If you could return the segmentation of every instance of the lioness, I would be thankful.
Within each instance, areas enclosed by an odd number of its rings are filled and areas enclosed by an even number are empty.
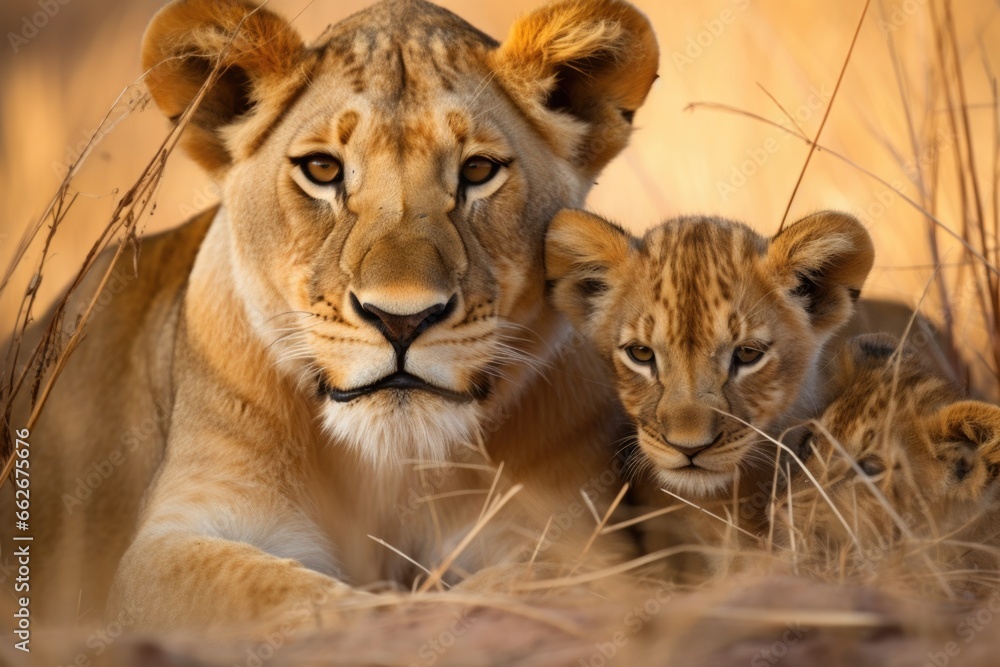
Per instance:
[[[176,0],[156,14],[143,40],[142,57],[152,98],[171,120],[183,115],[218,60],[224,69],[187,126],[185,148],[222,185],[222,204],[173,231],[144,241],[136,278],[93,320],[30,437],[34,450],[35,611],[51,621],[97,614],[109,597],[109,613],[131,627],[160,630],[289,617],[304,605],[383,580],[410,587],[420,569],[367,536],[375,536],[429,569],[441,566],[449,580],[532,553],[550,515],[572,517],[537,559],[576,558],[595,526],[579,511],[581,487],[601,511],[617,487],[595,482],[607,468],[613,397],[599,377],[599,364],[583,351],[561,354],[567,327],[544,303],[543,239],[547,222],[562,207],[581,204],[597,173],[627,144],[633,119],[656,76],[659,53],[649,21],[622,0],[562,0],[519,19],[502,45],[448,12],[422,0],[386,0],[329,28],[310,47],[277,15],[237,0]],[[461,544],[486,504],[517,484],[524,485],[498,521],[489,522],[472,545]],[[617,549],[602,538],[588,553],[598,561]],[[109,467],[97,485],[88,483],[90,471]],[[494,467],[502,462],[504,475],[494,490]],[[25,418],[23,399],[13,423]]]

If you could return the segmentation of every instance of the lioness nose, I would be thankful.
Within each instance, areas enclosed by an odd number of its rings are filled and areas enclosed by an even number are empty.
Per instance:
[[[447,303],[439,303],[415,313],[390,313],[370,303],[360,303],[352,294],[352,300],[359,315],[374,325],[390,343],[405,350],[420,335],[428,328],[448,317],[455,308],[455,298],[450,299]]]

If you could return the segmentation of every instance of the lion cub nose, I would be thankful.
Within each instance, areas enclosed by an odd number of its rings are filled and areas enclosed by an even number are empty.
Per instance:
[[[671,440],[668,440],[668,444],[675,449],[693,459],[696,455],[712,446],[718,440],[718,436],[717,436],[707,442],[698,443],[684,442],[675,442]]]
[[[374,325],[391,344],[405,349],[411,345],[413,341],[427,329],[437,323],[447,318],[454,308],[454,298],[445,303],[439,303],[417,312],[400,314],[388,312],[370,303],[360,303],[352,294],[352,300],[359,315]]]
[[[663,435],[670,446],[691,458],[716,444],[721,435],[717,415],[707,406],[697,403],[688,403],[672,406],[662,416],[664,423]]]

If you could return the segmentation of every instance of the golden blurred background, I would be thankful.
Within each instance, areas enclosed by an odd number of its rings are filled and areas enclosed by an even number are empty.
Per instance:
[[[790,221],[824,207],[852,211],[871,227],[879,255],[867,293],[916,305],[935,273],[929,220],[888,185],[931,210],[952,231],[970,236],[997,265],[997,110],[994,72],[1000,69],[1000,4],[995,0],[873,0],[852,59],[819,143],[849,159],[817,151],[790,210]],[[678,214],[711,213],[744,220],[766,234],[777,230],[808,151],[808,144],[757,118],[688,106],[697,102],[721,102],[814,137],[827,108],[865,1],[819,2],[812,0],[635,0],[655,25],[662,51],[661,76],[637,118],[634,142],[601,177],[588,202],[591,208],[638,231]],[[66,172],[124,89],[141,77],[138,55],[141,34],[161,0],[7,0],[0,8],[5,43],[0,50],[0,265],[5,269],[24,230],[43,213]],[[108,117],[111,125],[71,186],[78,196],[52,248],[39,294],[44,307],[64,288],[121,197],[148,164],[169,127],[154,105],[143,106],[141,90],[128,92]],[[921,310],[946,330],[950,311],[956,341],[971,370],[971,383],[980,394],[1000,401],[1000,388],[988,334],[996,329],[982,314],[997,306],[985,289],[987,272],[946,231],[936,233],[943,282],[928,291]],[[205,175],[179,152],[171,156],[153,214],[138,225],[147,233],[169,228],[214,202],[217,191]],[[366,0],[271,0],[269,7],[292,20],[308,41],[326,26],[371,3]],[[515,16],[540,4],[541,0],[466,2],[440,0],[441,4],[501,40]],[[34,269],[25,265],[0,296],[0,309],[8,332]],[[949,16],[953,16],[955,40],[950,39]]]

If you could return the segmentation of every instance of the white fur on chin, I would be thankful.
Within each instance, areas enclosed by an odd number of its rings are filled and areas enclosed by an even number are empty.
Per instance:
[[[731,488],[734,477],[734,473],[703,470],[674,470],[658,468],[657,473],[658,479],[664,488],[684,498],[695,500],[700,497],[704,497],[719,493]]]
[[[373,466],[402,466],[408,461],[444,462],[452,459],[456,446],[478,443],[481,439],[483,412],[477,402],[456,403],[435,395],[417,390],[385,390],[344,403],[327,400],[322,408],[324,427],[327,433],[339,443],[353,449]]]

